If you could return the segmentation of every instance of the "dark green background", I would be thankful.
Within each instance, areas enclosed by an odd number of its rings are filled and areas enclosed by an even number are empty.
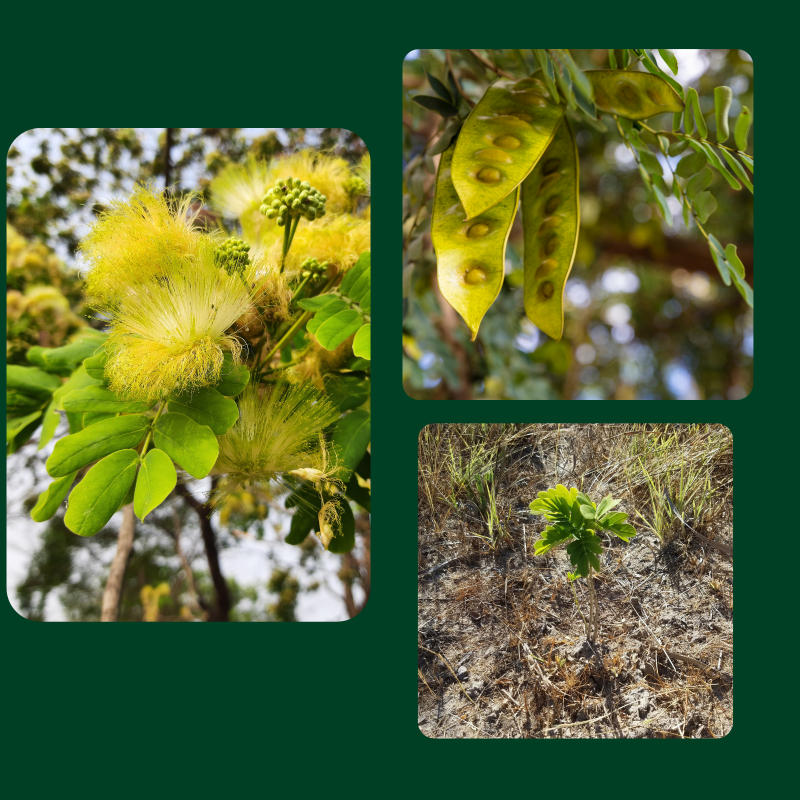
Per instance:
[[[159,6],[61,6],[57,16],[43,7],[5,16],[5,148],[24,130],[45,125],[147,125],[231,123],[254,126],[339,126],[358,132],[372,152],[374,303],[373,331],[373,596],[364,611],[351,622],[272,625],[42,625],[20,619],[7,603],[2,608],[5,782],[15,797],[219,796],[343,794],[376,797],[417,794],[465,798],[485,793],[561,796],[573,793],[728,797],[758,776],[775,789],[793,761],[780,757],[788,742],[794,665],[785,590],[794,579],[790,564],[763,544],[797,532],[769,527],[764,501],[787,501],[778,476],[791,477],[795,371],[788,310],[797,264],[787,184],[792,135],[781,47],[771,39],[775,21],[763,18],[764,46],[752,44],[762,11],[752,7],[736,20],[729,5],[699,20],[696,7],[660,7],[658,19],[646,25],[632,6],[616,6],[604,32],[596,9],[584,18],[574,5],[543,12],[518,5],[449,6],[438,20],[430,6],[292,6],[284,18],[273,6]],[[678,31],[679,19],[693,30],[682,38],[739,45],[758,65],[760,107],[777,139],[761,150],[761,177],[772,191],[759,190],[759,273],[777,276],[758,288],[756,375],[752,395],[737,402],[685,402],[421,403],[405,397],[401,385],[400,141],[397,137],[402,57],[419,44],[477,35],[504,43],[511,10],[520,16],[511,33],[561,30],[578,44],[581,27],[590,39]],[[436,741],[423,738],[416,724],[416,452],[418,431],[428,422],[723,422],[734,433],[737,516],[736,702],[733,732],[720,741]]]

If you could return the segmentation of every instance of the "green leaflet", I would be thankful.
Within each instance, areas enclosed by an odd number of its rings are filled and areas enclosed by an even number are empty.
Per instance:
[[[726,85],[714,88],[715,106],[716,136],[717,142],[724,142],[729,138],[728,114],[732,100],[732,89]]]
[[[367,359],[371,359],[370,338],[371,325],[367,323],[360,328],[353,341],[353,349],[354,355]]]
[[[147,515],[165,500],[176,486],[177,480],[177,474],[172,461],[164,452],[158,449],[154,449],[149,451],[142,462],[137,479],[133,501],[135,515],[143,521]]]
[[[118,413],[139,413],[148,411],[153,404],[142,402],[127,402],[121,399],[113,392],[105,387],[93,385],[85,388],[72,391],[62,397],[61,404],[64,410],[69,412]]]
[[[737,148],[741,151],[745,151],[747,147],[748,134],[752,121],[752,112],[745,106],[743,106],[735,124],[734,131],[734,137]]]
[[[210,388],[201,388],[189,394],[169,398],[168,405],[169,411],[177,412],[188,417],[198,424],[208,426],[216,436],[220,436],[227,432],[239,418],[238,406],[234,400],[225,397],[217,390]]]
[[[48,370],[53,371],[72,368],[77,364],[94,355],[105,341],[105,334],[92,333],[80,337],[77,341],[61,347],[55,348],[34,347],[27,354],[28,360]]]
[[[43,397],[32,397],[23,393],[13,390],[7,392],[7,413],[19,413],[26,412],[30,413],[35,409],[40,409],[44,403]]]
[[[58,441],[46,464],[48,473],[53,477],[62,477],[116,451],[136,447],[142,440],[151,423],[146,415],[129,415],[101,421],[79,432],[66,437]]]
[[[360,331],[365,324],[365,315],[370,311],[371,301],[370,252],[361,253],[357,262],[346,274],[336,294],[327,294],[302,300],[297,304],[305,310],[315,312],[315,316],[307,323],[307,331],[315,336],[320,345],[332,352],[348,338]],[[369,330],[366,334],[368,347]]]
[[[332,436],[332,442],[337,452],[341,469],[337,476],[345,482],[349,479],[351,473],[362,459],[370,442],[370,414],[364,410],[358,410],[346,415],[336,423]]]
[[[75,533],[82,536],[91,536],[101,530],[119,508],[133,482],[140,457],[134,449],[123,449],[108,455],[92,467],[70,495],[67,511],[64,518],[65,525]]]
[[[234,363],[232,357],[229,353],[225,353],[220,382],[214,387],[222,395],[228,397],[234,397],[241,393],[250,380],[250,373],[244,365],[238,365]]]
[[[208,426],[199,424],[183,414],[171,412],[161,416],[156,422],[154,428],[154,441],[156,448],[162,450],[189,474],[198,479],[205,477],[213,467],[218,455],[219,449],[216,437]],[[86,430],[94,430],[98,425]]]
[[[368,378],[356,375],[346,374],[338,376],[330,373],[324,376],[325,391],[329,399],[341,413],[364,404],[369,399],[370,383]]]
[[[369,251],[361,254],[351,269],[345,274],[340,287],[340,293],[359,305],[364,312],[369,312],[371,303],[370,299],[371,279],[371,255]]]
[[[708,131],[706,123],[699,104],[699,98],[696,90],[693,87],[688,90],[688,97],[687,104],[691,103],[694,119],[694,121],[701,138],[706,139],[708,135]],[[692,133],[688,129],[686,133]]]
[[[667,112],[681,112],[685,107],[679,96],[664,78],[648,73],[619,70],[590,70],[585,73],[593,85],[595,106],[602,111],[634,120],[639,120]]]
[[[357,332],[364,325],[364,319],[360,312],[351,308],[345,308],[318,325],[313,332],[321,346],[330,351],[334,350],[348,338]]]
[[[569,123],[565,119],[558,129],[549,147],[522,186],[522,209],[524,233],[524,302],[526,314],[533,323],[553,339],[560,340],[563,330],[563,292],[576,252],[580,213],[578,191],[579,167],[577,149]]]
[[[602,553],[602,545],[599,538],[593,534],[589,534],[577,539],[567,546],[567,551],[571,562],[576,568],[576,574],[582,576],[586,576],[590,565],[598,572],[600,569],[600,563],[597,555]]]
[[[42,415],[42,411],[38,410],[27,415],[13,419],[7,420],[7,443],[11,442],[21,431],[39,419]]]
[[[27,367],[16,365],[7,365],[7,389],[17,390],[28,395],[47,397],[62,385],[61,379],[57,376],[44,371],[36,367]]]
[[[40,495],[35,506],[31,512],[32,519],[37,522],[44,522],[52,518],[69,491],[78,473],[78,470],[61,478],[54,479],[47,488]]]
[[[513,193],[533,168],[549,144],[564,113],[564,106],[551,102],[544,82],[538,78],[526,78],[520,81],[501,79],[490,85],[483,97],[468,117],[458,137],[452,160],[452,183],[469,220],[479,216]]]
[[[107,360],[107,355],[104,351],[98,354],[86,359],[83,365],[87,373],[93,378],[103,381],[105,380],[105,367]]]
[[[518,203],[519,190],[514,190],[510,195],[475,219],[466,222],[463,208],[451,179],[451,167],[455,148],[451,147],[442,154],[436,180],[431,228],[431,237],[436,254],[438,283],[443,296],[464,320],[474,342],[483,317],[498,295],[503,283],[506,244]]]

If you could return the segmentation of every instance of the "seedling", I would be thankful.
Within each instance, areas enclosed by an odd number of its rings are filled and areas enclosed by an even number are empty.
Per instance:
[[[627,543],[636,533],[635,529],[624,521],[629,517],[623,512],[609,512],[622,501],[613,499],[609,493],[597,506],[588,496],[574,488],[568,490],[561,484],[540,494],[530,505],[531,514],[541,515],[554,524],[545,529],[540,540],[535,545],[535,555],[543,555],[556,546],[569,541],[567,552],[576,571],[568,575],[571,582],[582,576],[587,579],[590,602],[589,620],[587,626],[587,638],[591,640],[599,633],[598,611],[592,573],[601,569],[598,555],[602,554],[602,543],[596,531],[603,530],[612,532]]]

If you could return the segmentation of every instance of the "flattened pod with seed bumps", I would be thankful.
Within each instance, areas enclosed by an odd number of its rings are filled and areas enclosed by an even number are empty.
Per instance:
[[[472,111],[459,135],[452,164],[454,186],[469,219],[473,219],[509,196],[529,173],[547,147],[564,113],[564,105],[553,104],[545,85],[539,78],[532,77],[519,80],[500,79],[491,84],[478,104]]]
[[[585,73],[592,84],[595,106],[600,110],[634,120],[640,120],[667,112],[681,112],[684,108],[684,103],[672,87],[661,77],[647,73],[622,70],[590,70]]]
[[[456,145],[451,145],[441,156],[436,180],[431,228],[431,236],[437,258],[437,273],[440,290],[445,298],[464,320],[470,330],[472,341],[476,338],[481,320],[498,295],[503,283],[506,244],[519,201],[519,186],[509,196],[482,214],[468,221],[451,179],[451,165]]]
[[[563,330],[563,291],[575,254],[579,224],[579,202],[578,189],[579,165],[576,145],[569,122],[565,118],[558,128],[551,144],[530,175],[522,184],[522,207],[524,234],[524,306],[528,318],[546,334],[556,340],[561,338]]]

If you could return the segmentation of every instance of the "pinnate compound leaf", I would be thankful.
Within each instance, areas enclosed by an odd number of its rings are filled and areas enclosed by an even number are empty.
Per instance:
[[[156,448],[162,450],[184,470],[197,479],[206,477],[215,464],[219,450],[217,439],[209,426],[199,424],[183,414],[171,412],[161,416],[156,422],[154,428],[154,441]]]
[[[136,482],[133,500],[135,513],[138,518],[143,521],[145,517],[166,499],[175,487],[177,480],[177,474],[172,461],[167,454],[157,448],[149,451],[142,462]]]
[[[150,425],[149,417],[142,415],[127,415],[102,421],[58,441],[46,464],[47,471],[53,477],[63,477],[93,462],[119,450],[134,448],[141,442]]]
[[[61,404],[64,410],[75,413],[86,412],[127,413],[139,413],[148,411],[153,405],[145,402],[128,402],[121,399],[112,391],[104,387],[93,385],[85,388],[72,391],[62,397]]]
[[[698,194],[694,199],[694,209],[701,223],[704,224],[717,207],[717,203],[713,195],[709,192],[704,191]]]
[[[425,95],[418,95],[410,98],[416,103],[427,110],[433,111],[443,117],[455,117],[458,113],[457,107],[437,97]]]
[[[561,524],[547,527],[540,538],[535,544],[535,555],[541,555],[546,553],[555,546],[570,538],[579,531],[570,525]]]
[[[7,389],[13,389],[29,395],[48,397],[63,384],[61,379],[57,376],[35,367],[28,367],[17,365],[7,365]]]
[[[337,476],[344,481],[349,480],[349,476],[362,459],[370,443],[371,429],[371,417],[367,411],[359,409],[348,414],[337,422],[332,435],[332,442],[336,450],[341,469]]]
[[[657,49],[661,57],[673,73],[674,75],[678,75],[678,65],[677,60],[671,49]]]
[[[139,455],[134,449],[123,449],[108,455],[92,467],[70,495],[67,511],[64,518],[65,525],[73,532],[82,536],[92,536],[102,529],[120,507],[133,482],[139,462]]]
[[[370,359],[371,355],[370,340],[371,342],[371,324],[365,324],[360,328],[355,337],[353,343],[353,349],[354,355],[364,358]]]
[[[208,426],[216,436],[220,436],[226,433],[239,418],[239,412],[237,404],[232,399],[224,397],[220,392],[212,388],[202,388],[191,393],[169,398],[168,405],[169,411],[185,415],[198,424]]]
[[[737,118],[734,129],[734,137],[737,148],[741,151],[745,151],[747,147],[748,134],[752,121],[752,112],[746,106],[742,106],[741,112]]]
[[[78,473],[78,470],[61,478],[54,479],[47,488],[40,494],[36,504],[31,512],[32,519],[37,522],[44,522],[52,518],[69,491]]]

